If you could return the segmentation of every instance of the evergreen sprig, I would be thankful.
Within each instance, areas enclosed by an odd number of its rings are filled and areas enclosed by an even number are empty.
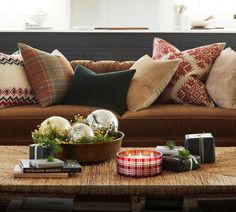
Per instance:
[[[191,154],[188,150],[184,149],[182,149],[178,151],[178,157],[182,159],[189,159],[191,155]]]
[[[32,137],[34,140],[35,141],[42,146],[44,146],[48,147],[51,153],[48,158],[48,161],[53,161],[53,155],[51,154],[58,152],[58,153],[62,152],[62,148],[59,143],[61,143],[58,141],[62,141],[67,139],[67,136],[59,133],[56,128],[53,128],[49,123],[48,126],[47,133],[43,133],[38,130],[33,131],[32,133]]]
[[[166,146],[171,150],[175,148],[176,144],[173,140],[169,140],[166,142]]]

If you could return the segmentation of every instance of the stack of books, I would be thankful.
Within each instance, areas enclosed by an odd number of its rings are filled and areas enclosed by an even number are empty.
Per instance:
[[[67,160],[63,161],[58,159],[56,159],[52,162],[48,162],[47,159],[30,160],[28,159],[21,159],[18,164],[15,165],[14,173],[14,177],[17,178],[33,177],[36,178],[67,178],[73,176],[74,176],[78,173],[81,172],[81,165],[75,160]]]

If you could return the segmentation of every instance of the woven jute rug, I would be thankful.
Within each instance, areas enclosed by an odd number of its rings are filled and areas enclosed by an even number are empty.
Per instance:
[[[28,158],[28,147],[20,146],[0,146],[0,191],[8,193],[55,193],[65,194],[112,195],[132,195],[136,194],[141,195],[157,194],[162,195],[180,195],[212,194],[236,194],[236,147],[226,147],[216,148],[216,162],[209,164],[202,164],[200,169],[182,173],[178,173],[163,171],[163,173],[155,177],[145,178],[136,178],[124,177],[117,174],[116,169],[116,160],[114,159],[99,164],[83,166],[81,173],[74,177],[66,179],[47,179],[25,178],[13,178],[13,173],[14,165],[19,162],[19,159]]]

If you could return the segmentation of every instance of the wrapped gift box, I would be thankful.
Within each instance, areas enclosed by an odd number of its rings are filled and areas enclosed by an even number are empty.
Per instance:
[[[162,165],[163,170],[168,170],[177,172],[181,172],[190,171],[195,169],[200,168],[201,160],[200,156],[193,155],[188,159],[183,159],[177,156],[163,156],[163,160]]]
[[[159,151],[164,155],[178,155],[178,152],[179,150],[183,150],[185,148],[181,146],[176,146],[172,149],[171,149],[167,146],[158,146],[157,145],[156,150]]]
[[[215,161],[215,143],[214,138],[211,133],[201,133],[197,134],[191,134],[185,135],[185,148],[189,150],[191,154],[196,155],[200,155],[201,157],[201,162],[204,163],[210,163]]]
[[[46,147],[44,147],[38,144],[33,144],[29,145],[29,159],[43,159],[48,158],[49,154],[49,152]]]

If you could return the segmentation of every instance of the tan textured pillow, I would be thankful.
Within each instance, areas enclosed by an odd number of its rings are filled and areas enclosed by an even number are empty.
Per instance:
[[[236,52],[229,48],[228,48],[223,51],[222,52],[213,65],[207,81],[206,86],[210,96],[216,104],[217,105],[221,107],[232,109],[236,109]]]
[[[157,98],[165,88],[171,79],[177,68],[180,60],[154,60],[146,54],[138,60],[130,69],[136,69],[136,72],[132,80],[127,96],[127,102],[128,110],[133,111],[141,110],[150,106]]]

